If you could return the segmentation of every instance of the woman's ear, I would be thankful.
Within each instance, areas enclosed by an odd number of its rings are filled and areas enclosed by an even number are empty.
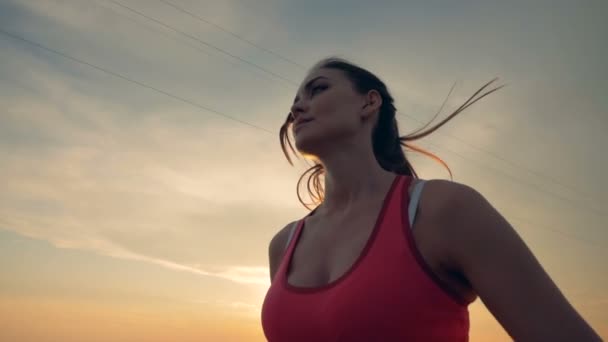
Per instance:
[[[363,112],[362,112],[364,120],[368,119],[377,113],[378,113],[382,104],[382,98],[380,94],[377,90],[372,89],[368,92],[364,98],[365,103],[362,108]]]

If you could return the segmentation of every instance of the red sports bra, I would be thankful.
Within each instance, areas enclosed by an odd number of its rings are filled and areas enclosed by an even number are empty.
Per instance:
[[[361,254],[348,271],[336,280],[326,285],[311,288],[294,286],[288,283],[287,277],[293,253],[304,226],[304,219],[300,220],[263,302],[261,320],[265,336],[270,342],[329,341],[468,341],[469,324],[468,303],[463,301],[441,283],[424,260],[416,247],[410,227],[411,211],[403,208],[410,208],[409,186],[413,177],[397,175],[386,196],[372,233]],[[417,200],[421,188],[416,186],[413,192]]]

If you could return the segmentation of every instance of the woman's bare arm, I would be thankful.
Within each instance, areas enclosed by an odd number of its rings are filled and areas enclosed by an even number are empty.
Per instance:
[[[482,301],[511,337],[517,341],[601,341],[600,336],[592,329],[567,300],[517,233],[501,214],[480,194],[472,188],[456,183],[451,183],[451,188],[441,208],[439,217],[441,229],[447,238],[450,258],[457,266],[459,272],[466,277]]]

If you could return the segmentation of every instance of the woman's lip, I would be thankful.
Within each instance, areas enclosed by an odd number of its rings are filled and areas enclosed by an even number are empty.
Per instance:
[[[297,124],[294,128],[294,132],[295,132],[302,126],[308,123],[309,122],[314,121],[311,119],[309,120],[303,121]]]

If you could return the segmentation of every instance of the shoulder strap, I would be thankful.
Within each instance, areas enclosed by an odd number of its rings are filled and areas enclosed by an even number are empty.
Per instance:
[[[300,221],[296,221],[298,222],[291,225],[293,226],[291,227],[285,247],[286,250],[288,248],[291,238],[292,238],[295,231],[299,225],[300,223]]]
[[[419,180],[414,186],[412,193],[410,197],[410,201],[408,209],[408,213],[410,228],[410,230],[414,222],[417,209],[420,198],[420,197],[425,180]]]
[[[414,222],[418,205],[424,184],[427,181],[423,180],[419,180],[414,186],[411,196],[408,210],[409,214],[410,223],[410,227],[412,227]],[[298,222],[292,225],[288,238],[286,242],[285,249],[288,247],[291,240],[300,222]]]
[[[425,180],[420,180],[414,184],[414,189],[412,190],[412,194],[410,198],[410,204],[408,210],[410,221],[410,229],[414,225],[414,221],[416,217],[416,209],[418,209],[418,204],[420,201],[420,196],[422,193],[422,187],[424,186]],[[289,248],[289,243],[293,237],[293,235],[298,227],[301,221],[298,221],[292,225],[287,238],[287,242],[285,244],[285,249]]]

